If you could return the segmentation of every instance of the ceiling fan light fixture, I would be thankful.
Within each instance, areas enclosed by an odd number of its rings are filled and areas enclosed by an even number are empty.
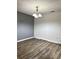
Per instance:
[[[40,17],[35,13],[32,15],[36,18]]]
[[[42,14],[39,13],[39,17],[42,17]]]
[[[35,18],[39,18],[42,17],[42,14],[38,13],[34,13],[33,15]]]
[[[38,12],[38,6],[36,6],[36,12],[34,13],[33,14],[34,17],[37,18],[42,17],[42,14]]]

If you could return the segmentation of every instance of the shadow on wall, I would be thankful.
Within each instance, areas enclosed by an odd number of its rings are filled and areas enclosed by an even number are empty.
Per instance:
[[[33,37],[34,35],[34,18],[31,16],[18,12],[17,13],[17,40],[24,39],[29,37]]]

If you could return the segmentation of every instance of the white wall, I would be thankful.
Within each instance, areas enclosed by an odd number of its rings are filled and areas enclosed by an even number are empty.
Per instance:
[[[55,13],[51,13],[47,15],[46,14],[43,18],[35,19],[34,22],[35,22],[34,25],[34,36],[37,38],[43,39],[53,42],[60,43],[61,41],[61,16],[60,12],[53,12]]]

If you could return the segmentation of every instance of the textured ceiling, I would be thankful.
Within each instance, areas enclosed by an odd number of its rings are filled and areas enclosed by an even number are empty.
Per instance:
[[[35,8],[38,4],[39,10],[39,12],[43,14],[48,13],[49,13],[49,12],[54,10],[56,12],[60,12],[61,8],[61,0],[17,0],[17,11],[27,14],[32,15],[35,11],[36,8]]]

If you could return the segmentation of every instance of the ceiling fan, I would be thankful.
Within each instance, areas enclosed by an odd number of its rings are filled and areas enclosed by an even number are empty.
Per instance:
[[[42,17],[42,15],[43,14],[39,13],[38,8],[38,6],[36,6],[36,10],[34,14],[33,12],[33,16],[36,18]]]
[[[36,11],[34,12],[32,16],[36,17],[34,18],[40,18],[44,16],[39,12],[38,8],[40,7],[36,6]],[[51,11],[44,13],[45,15],[48,14],[55,12],[53,9],[52,11]]]
[[[37,3],[36,8],[36,9],[32,16],[34,16],[34,18],[39,18],[43,17],[44,14],[46,15],[47,14],[55,12],[54,10],[46,12],[46,13],[40,13],[39,11],[39,7]],[[37,0],[34,1],[37,2]]]

